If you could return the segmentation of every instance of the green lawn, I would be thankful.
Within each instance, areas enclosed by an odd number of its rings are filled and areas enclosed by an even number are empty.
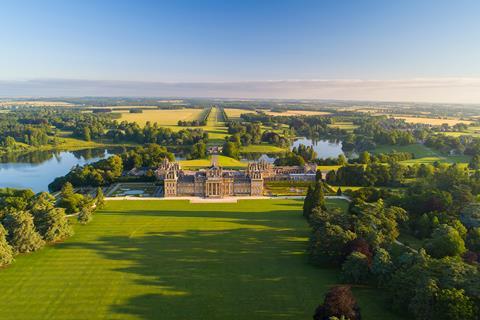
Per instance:
[[[242,146],[240,150],[241,153],[284,153],[289,150],[272,145],[266,144],[259,144],[261,145],[256,145]]]
[[[445,132],[441,133],[444,134],[448,136],[452,136],[457,137],[464,135],[470,135],[474,137],[480,137],[480,127],[476,126],[469,126],[467,130],[460,132]]]
[[[327,125],[332,128],[337,128],[349,131],[349,132],[353,132],[354,129],[358,128],[358,125],[354,125],[353,122],[336,122],[332,124]]]
[[[443,155],[436,151],[421,144],[410,144],[412,145],[400,146],[393,146],[389,145],[377,146],[374,150],[370,151],[377,154],[380,153],[390,153],[394,151],[399,152],[409,152],[415,154],[415,159],[401,161],[401,163],[408,165],[414,164],[427,163],[441,162],[452,163],[456,163],[464,165],[469,162],[470,158],[469,156],[459,155],[461,156],[455,156]]]
[[[302,202],[294,200],[248,200],[235,204],[192,204],[182,201],[110,201],[104,210],[96,214],[92,223],[86,226],[75,226],[76,234],[66,242],[45,248],[38,252],[18,257],[13,265],[0,271],[0,319],[213,319],[311,319],[311,315],[329,287],[338,283],[338,271],[313,267],[306,262],[305,252],[309,228],[300,213]],[[399,319],[388,311],[384,293],[365,287],[355,287],[354,293],[359,301],[364,319]]]
[[[187,169],[196,169],[209,167],[212,163],[210,158],[208,159],[183,160],[179,161],[182,168]],[[248,163],[240,161],[226,156],[218,155],[217,157],[218,163],[221,167],[228,168],[245,168]]]

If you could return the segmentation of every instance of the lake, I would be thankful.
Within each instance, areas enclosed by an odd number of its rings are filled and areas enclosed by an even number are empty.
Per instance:
[[[22,189],[31,189],[35,192],[48,191],[48,184],[52,182],[55,178],[67,174],[71,168],[77,165],[83,165],[97,161],[117,153],[123,152],[124,148],[115,148],[111,149],[101,148],[96,149],[90,149],[75,151],[40,151],[19,155],[9,155],[0,158],[0,188],[8,187]]]
[[[293,144],[291,145],[290,150],[302,144],[306,146],[312,146],[317,154],[317,159],[336,158],[341,154],[344,154],[348,158],[355,158],[359,156],[354,152],[346,152],[342,150],[342,142],[339,140],[313,140],[305,137],[301,137],[294,140]],[[273,163],[279,156],[278,154],[273,154],[251,153],[249,154],[241,154],[245,159],[250,161],[254,160],[257,161],[262,160]]]
[[[303,137],[294,140],[291,149],[298,147],[302,144],[306,146],[312,147],[317,154],[317,159],[332,158],[337,158],[341,154],[345,154],[342,149],[342,142],[338,140],[314,140]]]

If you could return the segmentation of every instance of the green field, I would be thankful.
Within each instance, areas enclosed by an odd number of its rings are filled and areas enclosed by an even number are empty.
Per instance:
[[[464,165],[469,162],[470,158],[469,156],[461,155],[443,155],[436,151],[425,146],[421,144],[410,144],[412,145],[398,146],[393,146],[389,145],[381,146],[377,146],[372,152],[376,154],[382,153],[401,152],[409,152],[415,154],[415,159],[401,161],[401,163],[408,165],[414,164],[427,163],[441,162],[452,163],[456,163]]]
[[[351,122],[336,122],[332,124],[327,125],[332,128],[337,128],[345,130],[351,132],[353,132],[354,129],[358,128],[358,125],[355,125]]]
[[[196,169],[210,167],[212,163],[211,158],[207,159],[184,160],[179,161],[182,168],[187,169]],[[245,168],[247,165],[247,163],[229,157],[218,155],[217,161],[220,166],[226,168]]]
[[[300,214],[301,202],[294,200],[249,200],[234,204],[192,204],[182,201],[110,201],[104,210],[96,214],[91,225],[75,227],[76,234],[66,242],[45,248],[38,252],[18,257],[13,265],[0,271],[0,319],[9,319],[250,319],[309,319],[329,287],[338,283],[338,271],[313,267],[306,262],[305,250],[308,233],[307,224]],[[354,293],[359,301],[364,319],[399,319],[388,311],[383,292],[365,287],[354,287]]]
[[[476,126],[469,126],[467,130],[460,132],[445,132],[441,133],[450,136],[458,137],[464,135],[470,135],[474,137],[480,137],[480,127]]]
[[[281,148],[273,145],[265,144],[262,144],[258,145],[254,145],[242,146],[240,150],[241,153],[285,153],[288,149]]]

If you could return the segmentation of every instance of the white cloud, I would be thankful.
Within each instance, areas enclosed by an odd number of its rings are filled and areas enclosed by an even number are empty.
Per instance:
[[[229,82],[156,82],[93,80],[47,79],[19,81],[0,81],[0,97],[41,97],[68,96],[72,97],[85,96],[131,96],[154,97],[211,97],[234,98],[266,98],[289,99],[328,99],[349,100],[404,101],[457,103],[480,103],[480,78],[420,78],[416,79],[390,80],[370,80],[348,79],[324,80],[320,79],[308,80],[284,80]]]

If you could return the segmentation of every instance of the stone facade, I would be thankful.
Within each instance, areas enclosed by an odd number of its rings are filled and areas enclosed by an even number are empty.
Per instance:
[[[179,164],[165,160],[162,164],[156,171],[157,179],[164,181],[164,197],[189,196],[193,196],[215,198],[221,198],[227,196],[261,196],[264,192],[264,180],[274,180],[291,175],[291,173],[306,175],[301,179],[306,180],[310,180],[315,177],[316,166],[312,174],[307,172],[305,167],[276,167],[271,164],[264,162],[249,163],[246,170],[225,170],[219,166],[213,161],[212,166],[206,169],[196,171],[182,170]]]

